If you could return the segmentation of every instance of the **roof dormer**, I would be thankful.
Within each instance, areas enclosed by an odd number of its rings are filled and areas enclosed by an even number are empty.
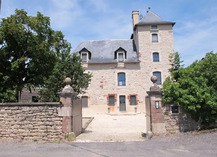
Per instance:
[[[85,48],[83,48],[83,49],[79,51],[80,57],[82,61],[82,62],[86,62],[87,63],[90,59],[91,61],[91,52]]]
[[[117,49],[114,53],[114,59],[118,60],[116,61],[119,62],[124,62],[125,59],[127,59],[127,51],[121,47]]]

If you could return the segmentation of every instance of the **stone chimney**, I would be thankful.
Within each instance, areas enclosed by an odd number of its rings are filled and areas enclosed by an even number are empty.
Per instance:
[[[133,29],[134,27],[138,22],[139,24],[139,11],[132,11],[132,17]]]

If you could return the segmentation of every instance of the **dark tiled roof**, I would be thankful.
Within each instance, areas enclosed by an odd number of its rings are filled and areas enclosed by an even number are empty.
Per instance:
[[[125,50],[127,54],[127,57],[124,62],[139,62],[139,61],[135,45],[133,41],[134,40],[102,40],[98,41],[86,41],[82,42],[75,48],[73,52],[77,53],[81,52],[84,48],[90,52],[91,54],[91,59],[87,62],[90,63],[116,63],[117,61],[118,60],[114,59],[115,51],[121,48]]]
[[[174,22],[165,21],[156,14],[149,10],[148,9],[147,13],[143,18],[137,25],[141,25],[156,24],[170,24],[174,25],[176,23]]]

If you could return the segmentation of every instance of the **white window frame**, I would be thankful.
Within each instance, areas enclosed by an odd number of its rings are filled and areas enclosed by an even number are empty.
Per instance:
[[[159,37],[158,33],[152,33],[151,36],[152,43],[158,43],[159,41]],[[156,39],[158,40],[152,40],[154,39],[153,36],[156,35]]]
[[[125,58],[125,53],[122,51],[118,52],[117,53],[117,61],[120,62],[124,62]],[[119,55],[122,55],[122,58],[119,57]]]
[[[88,60],[89,56],[87,52],[81,52],[81,58],[82,62],[88,62],[89,58]],[[83,60],[83,55],[86,55],[86,60]]]

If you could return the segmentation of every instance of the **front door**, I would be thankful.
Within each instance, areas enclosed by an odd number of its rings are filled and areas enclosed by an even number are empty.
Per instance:
[[[126,104],[125,97],[126,96],[123,95],[119,96],[119,110],[122,111],[126,111]]]

